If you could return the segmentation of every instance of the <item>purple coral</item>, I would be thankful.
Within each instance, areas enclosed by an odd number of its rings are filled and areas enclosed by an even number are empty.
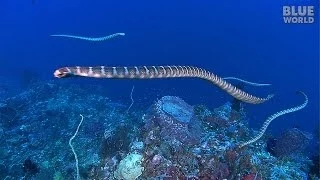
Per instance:
[[[151,160],[153,166],[159,165],[161,163],[162,157],[162,156],[158,154],[156,155],[152,158],[152,162]]]
[[[274,152],[277,157],[281,157],[288,156],[295,153],[299,153],[303,152],[309,143],[312,138],[312,136],[310,133],[304,132],[296,128],[292,128],[294,129],[290,129],[284,133],[277,139],[275,143]]]

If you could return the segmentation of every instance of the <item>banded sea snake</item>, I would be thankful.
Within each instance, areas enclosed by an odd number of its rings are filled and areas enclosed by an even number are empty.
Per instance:
[[[59,34],[50,35],[50,36],[57,37],[64,37],[78,39],[90,41],[103,41],[114,38],[115,37],[119,36],[123,36],[126,34],[124,33],[114,33],[116,34],[107,35],[109,36],[99,37],[94,38],[92,37],[76,36],[75,35]]]
[[[236,80],[244,83],[249,85],[256,86],[269,86],[272,84],[264,84],[251,82],[241,79],[234,77],[225,77],[222,79],[227,80]]]
[[[265,132],[270,123],[275,119],[280,116],[297,111],[301,110],[301,109],[305,108],[308,103],[308,99],[307,95],[303,92],[301,91],[296,92],[304,96],[305,100],[302,104],[291,108],[280,111],[268,117],[266,121],[263,124],[257,135],[251,139],[247,141],[240,144],[239,147],[240,148],[241,148],[247,145],[255,142],[261,138]]]
[[[104,78],[121,79],[125,78],[134,79],[141,79],[164,78],[199,78],[207,80],[213,83],[220,88],[225,91],[230,95],[239,100],[247,103],[256,104],[262,103],[268,100],[274,96],[269,94],[266,98],[262,98],[251,95],[237,88],[231,84],[227,82],[213,73],[201,68],[190,66],[144,66],[122,67],[108,67],[104,66],[92,67],[82,67],[76,66],[74,67],[65,67],[58,69],[54,72],[54,76],[58,78],[64,78],[74,76],[86,77],[99,78]]]

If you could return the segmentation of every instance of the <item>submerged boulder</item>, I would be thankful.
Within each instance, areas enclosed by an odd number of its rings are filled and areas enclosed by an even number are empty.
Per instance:
[[[139,154],[133,153],[128,155],[122,160],[121,160],[115,172],[114,171],[114,176],[116,179],[123,180],[134,180],[138,178],[141,175],[144,168],[141,165],[142,159],[143,161],[143,156]]]
[[[300,153],[304,151],[312,138],[312,134],[305,132],[302,131],[296,128],[292,128],[294,129],[290,129],[284,133],[276,140],[274,150],[274,154],[278,157],[290,156],[291,155],[296,153]]]
[[[174,141],[178,141],[184,144],[191,145],[199,143],[201,131],[200,125],[200,121],[196,117],[194,114],[194,110],[192,106],[188,104],[179,97],[169,96],[165,96],[150,107],[148,112],[145,117],[145,124],[146,122],[145,128],[149,131],[155,128],[159,128],[161,137],[166,140],[173,142]]]

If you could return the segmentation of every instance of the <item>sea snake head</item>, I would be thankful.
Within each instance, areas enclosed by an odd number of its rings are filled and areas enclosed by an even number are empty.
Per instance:
[[[58,69],[54,72],[54,77],[60,78],[64,78],[72,75],[71,71],[69,71],[71,70],[65,67]]]

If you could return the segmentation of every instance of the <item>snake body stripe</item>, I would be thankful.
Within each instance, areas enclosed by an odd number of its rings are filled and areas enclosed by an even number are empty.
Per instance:
[[[256,86],[269,86],[272,84],[268,84],[256,83],[244,80],[239,78],[233,77],[225,77],[222,79],[227,80],[236,80],[244,83],[249,85]]]
[[[298,91],[298,93],[303,95],[305,99],[304,103],[295,107],[283,110],[278,112],[274,114],[269,117],[268,118],[263,124],[257,135],[251,139],[246,142],[243,143],[238,146],[241,148],[245,146],[254,142],[255,142],[262,137],[270,123],[275,119],[280,116],[297,111],[301,110],[301,109],[305,108],[308,103],[308,99],[307,95],[303,92],[302,91]]]
[[[112,34],[107,36],[94,38],[90,37],[78,36],[73,35],[61,34],[50,35],[50,36],[57,37],[64,37],[78,39],[90,41],[103,41],[114,38],[114,37],[119,36],[123,36],[126,34],[124,33],[114,33],[116,34]]]
[[[260,98],[249,94],[237,88],[216,75],[204,69],[196,67],[190,66],[144,66],[122,67],[108,67],[104,66],[92,67],[81,67],[77,66],[75,67],[65,67],[58,69],[54,72],[54,77],[61,78],[73,76],[77,76],[99,78],[122,78],[141,79],[164,78],[173,78],[186,77],[199,78],[207,80],[213,83],[229,94],[235,98],[247,103],[256,104],[262,103],[268,100],[274,96],[270,95],[265,98]]]

